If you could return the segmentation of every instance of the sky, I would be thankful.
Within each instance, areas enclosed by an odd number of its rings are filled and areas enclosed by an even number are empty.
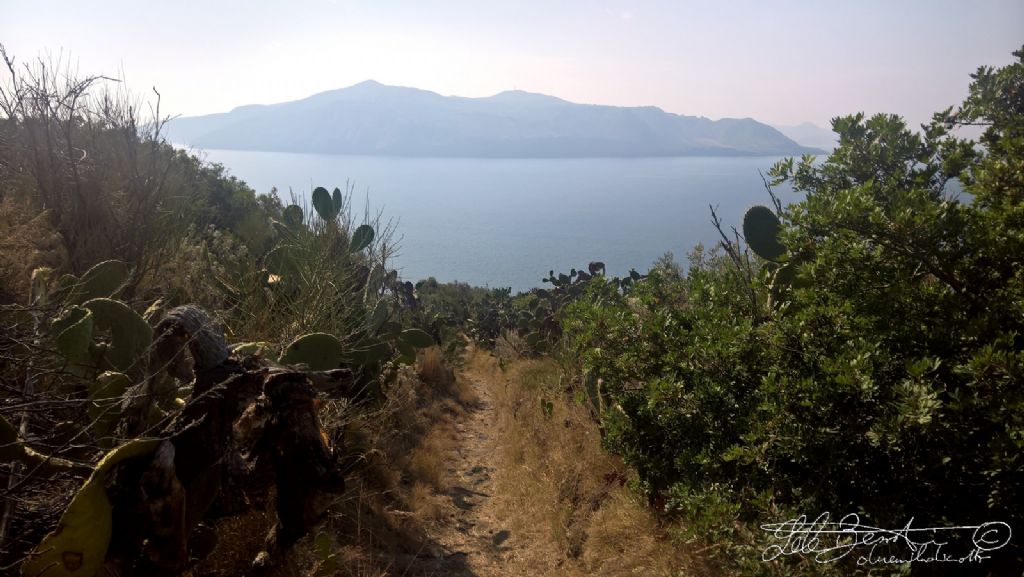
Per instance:
[[[751,2],[512,0],[501,2],[478,0],[435,2],[410,0],[334,1],[185,0],[170,2],[0,0],[0,42],[20,63],[37,57],[62,58],[83,75],[100,74],[124,79],[131,91],[148,94],[153,86],[162,94],[161,110],[168,114],[193,115],[226,111],[239,105],[288,101],[373,79],[386,84],[417,87],[447,95],[486,96],[512,89],[544,93],[577,102],[630,106],[655,105],[669,112],[713,118],[750,117],[780,126],[808,121],[827,127],[831,117],[860,111],[899,113],[914,125],[927,121],[933,112],[957,103],[966,95],[970,75],[979,65],[1006,65],[1024,42],[1024,1],[801,1]]]

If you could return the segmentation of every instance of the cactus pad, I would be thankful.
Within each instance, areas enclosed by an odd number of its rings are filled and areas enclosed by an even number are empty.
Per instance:
[[[111,331],[111,341],[105,357],[113,367],[122,372],[126,372],[142,359],[152,340],[152,329],[140,315],[122,302],[104,298],[98,298],[87,302],[82,306],[91,311],[95,327]]]
[[[432,346],[434,343],[434,339],[427,333],[420,329],[413,328],[402,331],[399,336],[399,340],[415,348],[424,348]]]
[[[391,349],[388,344],[378,339],[372,338],[368,338],[362,340],[355,344],[349,356],[352,362],[357,364],[366,365],[385,360],[391,355]]]
[[[116,464],[130,458],[148,455],[154,452],[160,442],[156,439],[136,439],[108,453],[97,465],[89,478],[75,496],[62,516],[56,529],[45,537],[21,568],[21,575],[26,576],[45,575],[49,577],[82,577],[95,575],[103,563],[110,542],[112,529],[112,507],[104,489],[106,473]]]
[[[93,365],[90,351],[90,346],[92,339],[94,320],[90,310],[79,307],[71,307],[60,317],[53,322],[52,327],[58,349],[71,365]]]
[[[341,343],[335,336],[324,333],[313,333],[299,337],[287,346],[280,360],[282,364],[304,364],[311,370],[327,370],[337,368],[341,361],[343,352]]]
[[[303,212],[300,206],[292,204],[285,208],[282,214],[282,218],[285,225],[291,229],[295,229],[302,225],[304,218]]]
[[[330,193],[324,187],[317,187],[312,194],[312,203],[315,210],[322,220],[329,222],[334,222],[340,211],[340,204],[336,205]]]
[[[122,415],[119,407],[123,394],[132,384],[131,379],[125,374],[116,372],[106,371],[97,377],[89,386],[89,397],[88,414],[92,425],[93,433],[102,440],[110,434]]]
[[[358,227],[353,233],[350,248],[350,252],[358,252],[364,249],[371,244],[375,236],[375,232],[372,226],[364,224]]]
[[[97,264],[84,273],[81,278],[72,286],[65,300],[67,304],[80,304],[88,300],[98,298],[108,298],[115,295],[128,279],[129,269],[126,263],[116,260],[109,260]]]
[[[772,261],[778,261],[786,252],[786,248],[779,241],[778,237],[781,230],[781,224],[778,218],[769,208],[760,205],[752,207],[746,212],[743,222],[743,233],[750,248],[760,257]]]
[[[387,319],[389,310],[387,302],[384,300],[379,300],[372,311],[367,314],[367,329],[372,333],[376,332],[384,323]]]

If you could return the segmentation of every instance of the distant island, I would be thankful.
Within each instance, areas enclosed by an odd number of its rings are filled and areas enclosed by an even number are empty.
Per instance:
[[[448,96],[413,88],[389,86],[367,80],[351,87],[319,93],[301,100],[269,105],[246,105],[225,113],[173,119],[165,128],[169,141],[201,148],[288,152],[427,157],[543,158],[786,155],[824,152],[817,148],[803,146],[771,126],[749,118],[719,120],[668,113],[656,107],[622,107],[573,103],[556,97],[521,91],[508,91],[482,98]]]
[[[772,125],[778,130],[786,136],[795,141],[803,145],[823,149],[830,152],[838,146],[838,135],[829,128],[824,128],[810,122],[804,122],[797,125]]]

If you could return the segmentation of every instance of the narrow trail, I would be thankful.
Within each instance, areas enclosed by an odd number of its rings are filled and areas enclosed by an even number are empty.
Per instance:
[[[475,371],[468,370],[459,372],[458,378],[471,385],[479,400],[455,421],[457,445],[445,461],[449,491],[444,495],[446,518],[430,530],[432,540],[442,548],[439,557],[428,566],[426,573],[456,577],[491,577],[521,574],[516,566],[514,537],[495,514],[492,499],[493,492],[494,458],[498,440],[495,435],[496,415],[491,390],[494,383],[488,382],[488,377]]]

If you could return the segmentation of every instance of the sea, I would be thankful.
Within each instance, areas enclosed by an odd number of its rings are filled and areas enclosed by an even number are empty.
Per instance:
[[[480,286],[513,288],[514,293],[543,285],[549,271],[568,273],[573,268],[586,270],[589,261],[603,261],[609,275],[626,275],[632,269],[645,273],[657,259],[669,251],[685,266],[687,254],[699,243],[710,249],[720,238],[710,219],[713,206],[729,232],[741,228],[743,214],[752,205],[772,202],[761,177],[780,157],[705,157],[544,159],[413,158],[212,150],[193,151],[211,162],[218,163],[260,193],[275,191],[285,201],[308,202],[314,187],[351,189],[353,210],[358,219],[379,215],[393,227],[397,253],[391,264],[404,279],[415,281],[432,276],[441,282],[458,281]],[[800,199],[785,185],[775,190],[786,204]]]

